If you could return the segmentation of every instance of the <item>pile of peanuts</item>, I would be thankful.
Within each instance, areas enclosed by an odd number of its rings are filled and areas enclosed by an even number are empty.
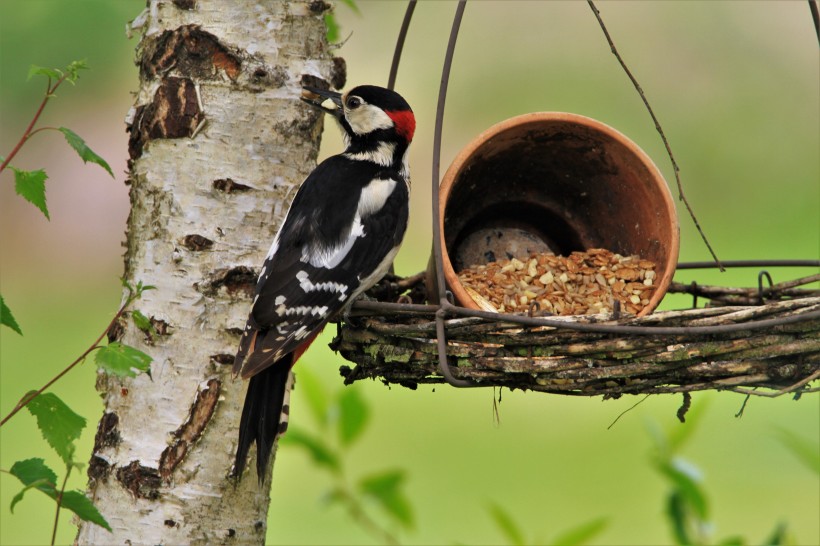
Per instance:
[[[525,259],[506,259],[466,268],[458,273],[460,282],[479,307],[489,311],[514,313],[529,311],[533,301],[537,302],[539,311],[559,315],[595,314],[612,311],[614,299],[620,301],[622,312],[637,314],[648,304],[656,282],[655,263],[635,256],[622,256],[603,249],[590,249],[583,252],[574,252],[565,257],[548,254],[534,254]]]

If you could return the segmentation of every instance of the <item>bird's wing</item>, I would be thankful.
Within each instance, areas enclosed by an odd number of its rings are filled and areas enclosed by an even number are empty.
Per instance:
[[[392,180],[394,189],[377,210],[362,201],[367,199],[367,190],[354,181],[363,179],[360,172],[347,172],[345,167],[357,169],[359,165],[325,165],[335,158],[329,158],[311,174],[300,189],[265,262],[257,284],[257,293],[234,364],[234,373],[240,373],[245,378],[255,375],[304,343],[356,295],[364,282],[371,285],[379,279],[373,278],[387,258],[391,260],[403,236],[407,223],[407,187],[403,181]],[[339,218],[338,210],[360,210],[354,218]],[[338,199],[328,199],[326,184],[334,183],[333,194]],[[332,168],[332,179],[322,175],[328,167]],[[307,215],[293,215],[293,210],[310,211]]]

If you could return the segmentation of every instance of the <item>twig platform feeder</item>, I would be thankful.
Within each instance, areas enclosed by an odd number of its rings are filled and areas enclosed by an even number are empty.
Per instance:
[[[456,276],[463,268],[506,258],[525,258],[533,253],[564,255],[593,248],[603,248],[625,256],[635,255],[655,263],[656,283],[648,304],[640,312],[641,317],[655,309],[665,294],[676,268],[679,248],[679,231],[676,211],[665,180],[650,158],[632,141],[616,130],[594,119],[571,113],[541,112],[522,115],[500,122],[480,134],[459,153],[444,176],[439,191],[444,276],[458,303],[466,308],[479,309]]]

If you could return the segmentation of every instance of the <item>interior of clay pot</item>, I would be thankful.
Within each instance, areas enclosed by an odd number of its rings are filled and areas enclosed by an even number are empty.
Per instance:
[[[656,273],[660,281],[650,308],[656,307],[666,289],[676,266],[679,245],[677,218],[665,181],[650,159],[632,142],[612,128],[583,116],[559,113],[536,113],[507,120],[482,133],[456,159],[443,179],[441,189],[442,230],[445,248],[445,277],[462,305],[474,307],[472,300],[459,287],[455,274],[463,268],[504,258],[525,257],[534,252],[567,255],[576,249],[604,248],[623,255],[638,255],[657,264]]]

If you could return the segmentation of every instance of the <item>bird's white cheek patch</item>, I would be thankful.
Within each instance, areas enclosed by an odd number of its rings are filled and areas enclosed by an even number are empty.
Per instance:
[[[355,110],[347,111],[345,116],[352,130],[356,133],[360,135],[366,134],[379,129],[387,129],[394,126],[393,120],[381,109],[371,105],[365,104]]]

